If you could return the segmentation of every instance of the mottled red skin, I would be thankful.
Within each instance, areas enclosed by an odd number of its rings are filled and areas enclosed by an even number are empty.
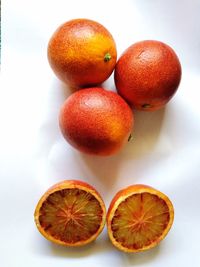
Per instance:
[[[133,115],[132,111],[126,102],[116,93],[107,91],[102,88],[90,88],[78,91],[71,95],[64,103],[61,109],[59,119],[60,128],[65,139],[75,148],[86,153],[105,156],[114,154],[118,152],[128,140],[133,126]]]
[[[181,66],[178,58],[173,49],[167,45],[161,42],[152,40],[145,40],[131,45],[122,55],[119,59],[116,65],[114,79],[115,77],[115,82],[118,93],[136,109],[150,111],[156,110],[162,108],[173,96],[177,90],[181,79]]]
[[[59,79],[73,87],[86,87],[90,85],[94,85],[99,84],[106,80],[112,73],[116,64],[117,54],[115,42],[109,31],[102,25],[94,21],[86,19],[74,19],[63,24],[55,31],[50,40],[48,46],[48,59],[51,67]],[[110,60],[106,61],[103,59],[108,52],[111,56]]]

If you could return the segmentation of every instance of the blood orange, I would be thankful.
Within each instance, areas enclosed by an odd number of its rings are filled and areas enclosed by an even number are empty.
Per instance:
[[[58,78],[73,87],[84,87],[99,84],[106,80],[111,74],[115,66],[117,54],[115,42],[111,34],[104,26],[97,22],[86,19],[74,19],[62,24],[55,32],[49,41],[48,50],[48,57],[50,65]]]
[[[104,156],[112,155],[118,152],[128,140],[133,126],[133,114],[127,103],[116,93],[105,90],[102,88],[87,88],[89,89],[80,90],[71,95],[64,103],[61,109],[59,117],[59,122],[62,133],[65,139],[74,147],[82,152]]]
[[[108,210],[107,217],[107,222],[108,232],[111,242],[119,249],[126,252],[137,252],[146,250],[154,247],[166,236],[172,225],[174,217],[174,211],[173,206],[168,197],[161,192],[148,186],[142,185],[132,185],[118,192],[113,199]]]
[[[41,234],[47,239],[55,243],[66,246],[79,246],[87,244],[96,239],[102,230],[105,224],[105,220],[106,212],[104,203],[98,192],[90,185],[84,182],[73,180],[66,180],[52,186],[42,197],[39,201],[36,207],[34,216],[36,225]]]
[[[115,70],[115,81],[116,87],[120,95],[124,98],[137,109],[147,111],[153,111],[162,108],[173,96],[177,90],[181,79],[181,66],[178,58],[173,49],[163,42],[152,40],[147,40],[138,42],[130,46],[122,55],[117,62]]]

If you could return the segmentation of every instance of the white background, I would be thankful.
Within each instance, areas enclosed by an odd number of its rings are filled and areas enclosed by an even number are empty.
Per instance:
[[[4,0],[2,4],[2,53],[0,111],[0,182],[0,194],[1,216],[0,222],[1,236],[0,249],[1,267],[25,267],[100,266],[132,266],[175,267],[200,266],[199,246],[200,234],[200,215],[199,211],[200,195],[200,27],[200,0],[168,0],[104,1],[74,0],[70,1],[62,0],[50,1],[40,0]],[[62,137],[58,127],[58,114],[60,106],[69,94],[68,88],[55,77],[48,64],[46,54],[47,43],[54,30],[62,23],[70,19],[82,17],[90,18],[103,24],[112,34],[116,42],[119,56],[128,46],[137,41],[145,39],[158,39],[172,46],[178,55],[182,64],[183,72],[181,84],[177,93],[165,109],[151,113],[135,112],[135,125],[132,142],[127,144],[117,156],[102,158],[81,154],[68,145]],[[36,229],[33,218],[35,206],[41,195],[53,184],[64,179],[82,179],[96,187],[103,197],[107,206],[116,192],[123,187],[135,183],[148,184],[166,193],[174,203],[175,211],[174,225],[165,240],[157,247],[144,253],[134,254],[125,254],[115,249],[110,243],[107,237],[106,228],[97,241],[85,247],[72,249],[56,246],[45,240]],[[113,76],[103,86],[110,90],[114,90]]]

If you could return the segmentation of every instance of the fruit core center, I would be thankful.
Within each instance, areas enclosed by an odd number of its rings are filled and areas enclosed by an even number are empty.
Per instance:
[[[69,207],[65,206],[66,207],[60,208],[57,212],[57,217],[59,217],[66,221],[66,223],[71,220],[75,220],[78,219],[78,214],[77,214],[73,211],[73,207]]]
[[[131,231],[141,231],[143,229],[147,229],[148,227],[148,218],[146,219],[142,213],[139,217],[136,217],[133,213],[133,217],[129,226],[131,227],[129,228],[133,230]]]

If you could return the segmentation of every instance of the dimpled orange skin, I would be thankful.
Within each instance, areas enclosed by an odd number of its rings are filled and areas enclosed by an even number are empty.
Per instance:
[[[74,147],[82,152],[104,156],[112,155],[118,152],[128,140],[133,126],[133,115],[132,111],[126,102],[116,93],[107,91],[102,88],[89,88],[87,89],[83,89],[72,94],[64,103],[61,109],[59,119],[60,128],[65,139]]]
[[[136,185],[131,185],[117,192],[115,196],[113,198],[109,206],[106,217],[108,235],[113,245],[120,250],[124,251],[125,252],[139,252],[147,250],[154,247],[163,240],[171,228],[174,220],[174,209],[172,203],[168,197],[166,195],[150,186],[142,184],[134,184]],[[113,235],[112,228],[112,221],[114,214],[120,203],[130,196],[135,194],[139,194],[141,193],[149,193],[154,195],[154,194],[159,197],[165,201],[169,209],[170,217],[168,224],[162,235],[157,240],[153,242],[149,245],[143,248],[137,249],[130,249],[123,246],[116,241]]]
[[[98,192],[97,193],[96,189],[89,184],[83,181],[77,180],[65,180],[55,184],[49,188],[41,198],[38,203],[35,210],[34,217],[35,222],[38,229],[41,234],[48,240],[57,244],[65,246],[73,246],[71,247],[81,246],[85,245],[95,240],[102,231],[105,225],[106,215],[106,210],[105,205],[102,198]],[[51,194],[57,191],[63,190],[64,189],[80,189],[86,191],[87,191],[93,195],[99,202],[101,206],[102,210],[102,220],[99,228],[95,235],[91,236],[91,238],[84,241],[73,243],[68,244],[51,236],[41,227],[40,220],[40,210],[44,202],[48,197]]]
[[[138,42],[129,47],[122,55],[119,59],[116,65],[114,77],[118,93],[132,105],[135,109],[149,111],[153,111],[162,108],[173,96],[177,90],[181,79],[181,66],[178,58],[173,49],[167,45],[159,41],[149,40]]]
[[[51,38],[48,45],[48,59],[51,67],[59,79],[66,83],[72,87],[85,87],[99,84],[106,80],[112,73],[116,63],[117,54],[115,42],[112,36],[106,28],[100,24],[94,21],[86,19],[74,19],[63,24],[57,29]]]

